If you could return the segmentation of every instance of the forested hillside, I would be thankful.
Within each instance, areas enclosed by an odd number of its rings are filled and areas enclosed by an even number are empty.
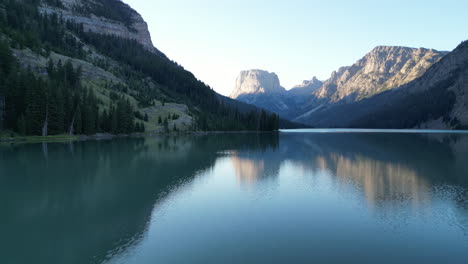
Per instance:
[[[276,130],[279,125],[278,116],[257,109],[247,112],[238,110],[236,106],[224,104],[213,90],[156,49],[149,49],[135,39],[86,30],[82,24],[70,19],[65,19],[60,12],[67,12],[75,14],[91,13],[97,16],[113,20],[126,26],[130,33],[134,31],[132,17],[136,12],[120,1],[79,1],[73,7],[66,7],[61,0],[40,0],[0,0],[0,107],[1,125],[3,129],[25,135],[90,134],[108,132],[117,134],[148,131],[210,130]],[[50,11],[41,11],[44,6]]]

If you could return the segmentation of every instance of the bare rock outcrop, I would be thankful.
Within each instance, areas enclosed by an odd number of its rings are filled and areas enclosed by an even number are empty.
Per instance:
[[[157,51],[153,45],[150,33],[149,32],[147,23],[143,20],[142,16],[125,4],[120,2],[120,0],[116,0],[116,5],[118,4],[122,6],[122,8],[128,8],[127,12],[131,14],[129,23],[125,23],[96,15],[92,13],[84,14],[76,11],[76,8],[91,3],[100,4],[98,0],[61,0],[64,6],[64,8],[53,7],[45,5],[40,8],[40,11],[48,14],[55,13],[67,20],[73,21],[79,24],[83,24],[84,30],[96,33],[103,34],[113,35],[128,39],[134,39],[137,41],[150,51]]]
[[[285,92],[285,90],[280,84],[279,78],[276,74],[261,70],[250,70],[246,71],[242,71],[236,80],[235,88],[230,96],[231,98],[235,99],[242,95],[255,94],[276,94]]]
[[[315,94],[319,99],[326,99],[333,103],[344,100],[347,102],[357,101],[371,97],[384,91],[392,89],[408,83],[421,76],[426,72],[428,68],[440,60],[447,53],[434,50],[421,48],[419,49],[405,47],[389,46],[378,46],[350,67],[343,67],[333,73],[331,77]]]
[[[305,80],[299,85],[295,86],[290,90],[287,93],[293,96],[306,96],[310,95],[315,92],[320,88],[322,87],[323,83],[323,82],[319,80],[314,76],[311,80]]]

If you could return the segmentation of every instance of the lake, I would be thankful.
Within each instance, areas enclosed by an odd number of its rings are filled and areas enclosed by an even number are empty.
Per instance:
[[[4,264],[31,263],[107,263],[111,264],[186,263],[468,263],[468,134],[422,133],[375,133],[371,131],[336,131],[315,133],[306,130],[293,133],[182,135],[62,143],[0,144],[0,262]]]

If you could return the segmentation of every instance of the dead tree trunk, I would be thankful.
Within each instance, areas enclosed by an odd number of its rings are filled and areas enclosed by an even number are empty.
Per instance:
[[[42,130],[42,136],[48,136],[48,108],[46,111],[46,118],[45,118]]]
[[[74,133],[74,126],[76,111],[75,114],[73,116],[72,121],[69,128],[69,134],[71,137]]]

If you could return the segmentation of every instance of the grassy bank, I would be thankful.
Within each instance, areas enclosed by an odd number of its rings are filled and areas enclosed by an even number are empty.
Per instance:
[[[80,136],[61,135],[47,136],[25,136],[17,135],[9,133],[1,133],[0,136],[0,142],[46,142],[67,141],[72,141],[80,139]]]
[[[127,137],[137,137],[169,135],[189,135],[187,134],[196,135],[221,134],[255,133],[278,133],[276,132],[270,132],[248,131],[186,131],[176,132],[170,131],[172,132],[156,132],[136,133],[128,135],[121,134],[121,135],[106,134],[86,135],[75,135],[71,136],[67,134],[62,135],[46,136],[23,136],[6,132],[0,132],[0,143],[29,143],[52,142],[62,142],[92,140],[99,140],[116,138]]]

